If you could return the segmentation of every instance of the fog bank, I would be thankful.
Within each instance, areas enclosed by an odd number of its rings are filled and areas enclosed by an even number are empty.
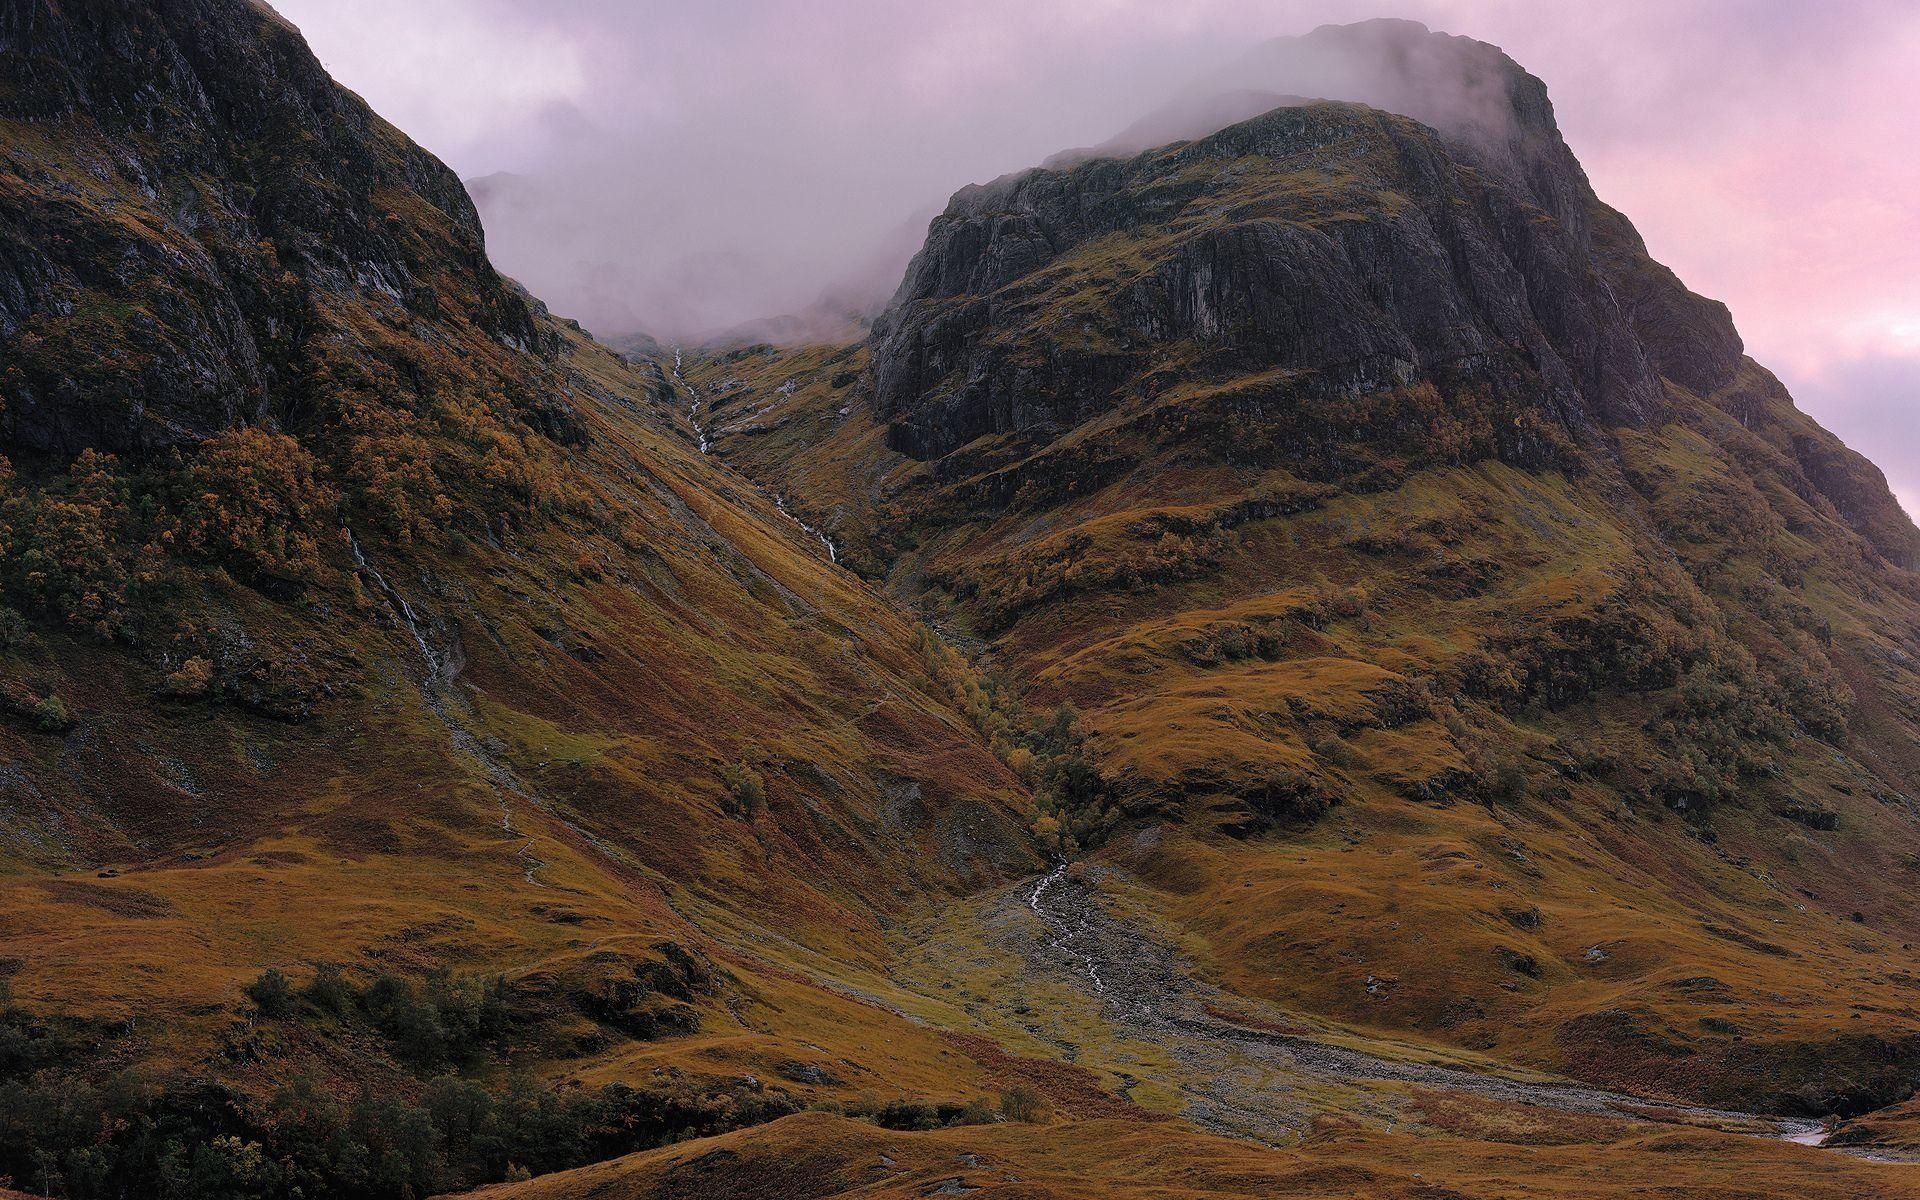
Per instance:
[[[1503,0],[1251,0],[967,0],[931,6],[880,0],[547,0],[276,0],[342,82],[479,184],[494,259],[559,310],[610,336],[640,328],[673,339],[804,308],[830,324],[866,295],[889,289],[926,219],[958,187],[1031,166],[1067,148],[1099,145],[1189,89],[1230,90],[1234,64],[1273,37],[1389,14],[1497,44],[1550,86],[1561,127],[1603,198],[1623,209],[1692,288],[1728,301],[1749,347],[1843,435],[1886,430],[1890,411],[1910,416],[1914,382],[1899,366],[1920,361],[1920,157],[1908,154],[1920,101],[1920,7],[1891,0],[1621,0],[1601,6]],[[1872,447],[1909,499],[1920,487],[1911,437]]]

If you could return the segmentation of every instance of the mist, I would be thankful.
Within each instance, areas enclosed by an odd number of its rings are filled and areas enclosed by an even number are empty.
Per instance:
[[[844,333],[875,296],[890,292],[927,223],[953,192],[1077,148],[1109,144],[1146,117],[1237,89],[1272,95],[1284,85],[1244,71],[1264,43],[1330,23],[1396,15],[1498,45],[1549,85],[1560,126],[1601,196],[1633,218],[1654,253],[1697,290],[1728,302],[1749,348],[1841,433],[1864,407],[1841,396],[1849,381],[1873,379],[1873,430],[1892,412],[1910,417],[1920,378],[1897,369],[1920,361],[1920,161],[1907,153],[1920,107],[1920,8],[1893,0],[1624,0],[1597,7],[1503,0],[1188,0],[958,0],[937,6],[866,0],[668,2],[664,0],[276,0],[336,76],[469,179],[481,205],[494,261],[558,310],[608,338],[639,331],[690,341],[755,320],[759,331]],[[1425,85],[1354,96],[1435,120]],[[1338,70],[1322,65],[1295,90],[1339,95]],[[1920,495],[1920,470],[1891,470],[1904,498]]]
[[[643,331],[665,339],[695,339],[756,319],[801,313],[830,327],[889,294],[933,216],[957,188],[1036,165],[1068,148],[1106,144],[1156,109],[1217,95],[1216,79],[1249,89],[1293,85],[1302,94],[1369,100],[1433,120],[1433,72],[1363,79],[1359,60],[1261,62],[1251,53],[1274,37],[1369,15],[1351,1],[1173,6],[1118,0],[1089,4],[1017,4],[999,0],[939,7],[856,0],[805,6],[739,2],[692,5],[570,0],[533,11],[506,0],[422,1],[402,15],[354,0],[289,0],[280,7],[304,28],[324,59],[355,81],[329,50],[385,24],[384,47],[413,47],[457,26],[468,59],[499,58],[509,99],[486,123],[436,107],[431,125],[408,128],[465,176],[485,219],[493,259],[558,310],[606,337]],[[450,65],[439,55],[410,75],[445,74]],[[1505,112],[1498,98],[1477,97],[1492,121]],[[1450,106],[1470,102],[1464,86],[1450,80]],[[487,87],[478,76],[452,87]]]

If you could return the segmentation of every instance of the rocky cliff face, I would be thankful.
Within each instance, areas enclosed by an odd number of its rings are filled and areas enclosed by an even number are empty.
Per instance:
[[[921,458],[937,458],[982,435],[1075,425],[1112,409],[1116,395],[1151,397],[1167,346],[1191,351],[1182,381],[1278,370],[1296,395],[1335,398],[1431,380],[1445,401],[1479,385],[1525,378],[1527,397],[1510,396],[1515,407],[1576,436],[1595,422],[1645,424],[1662,406],[1658,377],[1577,237],[1450,155],[1444,138],[1410,120],[1349,105],[1289,106],[1169,151],[1027,174],[961,193],[935,225],[874,345],[875,398],[901,449]]]
[[[301,423],[317,411],[310,392],[317,350],[346,299],[371,290],[392,297],[414,320],[468,322],[509,346],[554,348],[529,309],[491,270],[474,207],[455,176],[330,81],[294,30],[262,6],[206,0],[55,5],[34,0],[0,12],[0,118],[8,127],[0,176],[0,353],[7,361],[0,427],[12,455],[66,459],[87,448],[145,458],[241,424]]]

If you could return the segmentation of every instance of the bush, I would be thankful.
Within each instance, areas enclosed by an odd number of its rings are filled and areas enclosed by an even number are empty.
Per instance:
[[[72,728],[74,723],[64,702],[56,695],[50,693],[35,706],[32,714],[35,725],[41,731],[47,733],[63,733]]]
[[[874,1122],[886,1129],[905,1131],[925,1131],[939,1128],[942,1122],[936,1109],[929,1104],[903,1100],[893,1100],[885,1103],[873,1115]]]
[[[731,809],[735,815],[752,817],[765,808],[764,778],[747,763],[743,761],[734,764],[722,763],[718,771],[731,799]]]
[[[1001,1095],[1001,1113],[1007,1120],[1028,1123],[1044,1123],[1050,1113],[1050,1107],[1045,1099],[1031,1087],[1021,1084],[1012,1087]]]
[[[162,688],[163,694],[181,698],[197,698],[205,696],[210,690],[213,678],[213,664],[202,656],[194,656],[187,659],[181,667],[167,676]]]
[[[11,607],[0,606],[0,652],[15,650],[24,644],[30,634],[30,628],[22,615]]]
[[[270,967],[244,989],[246,995],[256,1006],[262,1015],[271,1018],[280,1018],[290,1015],[294,1009],[294,995],[287,977],[277,968]]]
[[[320,1011],[343,1016],[350,1011],[357,998],[352,984],[335,964],[323,963],[316,968],[314,976],[302,993],[303,998]]]

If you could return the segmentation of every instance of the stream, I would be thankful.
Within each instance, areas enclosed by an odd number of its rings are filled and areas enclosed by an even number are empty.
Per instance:
[[[711,453],[711,443],[699,417],[700,402],[698,392],[682,375],[682,351],[675,346],[672,373],[674,379],[689,395],[689,406],[687,410],[687,419],[695,434],[699,451],[703,454]]]
[[[1226,994],[1195,979],[1180,955],[1104,905],[1095,891],[1069,878],[1064,864],[1017,892],[1045,932],[1028,947],[1034,969],[1065,976],[1100,1007],[1106,1021],[1125,1037],[1163,1048],[1180,1078],[1163,1080],[1190,1096],[1188,1118],[1214,1131],[1277,1145],[1301,1127],[1300,1101],[1274,1082],[1296,1072],[1344,1082],[1394,1081],[1570,1113],[1699,1126],[1820,1146],[1831,1133],[1825,1122],[1729,1111],[1649,1099],[1560,1079],[1526,1079],[1385,1057],[1320,1041],[1309,1035],[1239,1024],[1221,1015],[1230,1002]]]
[[[531,886],[543,887],[535,872],[545,864],[533,855],[534,838],[522,834],[513,824],[513,801],[545,810],[504,763],[500,762],[469,729],[467,719],[472,716],[470,703],[452,685],[463,666],[458,652],[437,653],[427,636],[417,612],[400,591],[369,561],[351,530],[345,531],[355,565],[373,581],[410,634],[427,667],[417,685],[426,706],[446,732],[457,753],[478,768],[498,802],[501,830],[506,837],[522,837],[516,854],[524,881]]]

